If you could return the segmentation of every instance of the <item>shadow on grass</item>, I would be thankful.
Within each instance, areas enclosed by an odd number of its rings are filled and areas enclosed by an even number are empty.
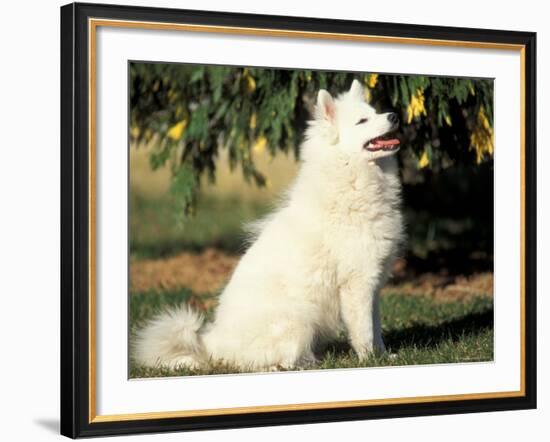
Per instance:
[[[394,351],[398,350],[403,347],[412,346],[432,348],[437,346],[440,342],[450,340],[455,342],[461,339],[466,335],[477,334],[485,329],[493,327],[494,317],[493,307],[482,312],[472,313],[456,319],[436,325],[417,324],[409,327],[397,330],[391,330],[385,333],[384,337],[386,346]]]
[[[439,343],[450,340],[456,342],[460,340],[466,335],[475,335],[488,328],[493,328],[494,320],[494,312],[492,307],[482,312],[472,313],[437,325],[417,324],[405,328],[386,331],[383,335],[385,344],[388,350],[392,352],[396,352],[402,348],[414,346],[429,349],[437,347]],[[337,355],[342,354],[347,354],[351,351],[351,347],[348,342],[342,341],[330,343],[323,349],[323,353],[328,351]]]

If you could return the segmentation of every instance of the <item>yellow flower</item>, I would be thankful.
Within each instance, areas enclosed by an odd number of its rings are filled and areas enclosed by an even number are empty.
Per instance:
[[[364,77],[364,83],[366,87],[364,89],[364,97],[367,102],[371,102],[372,95],[370,89],[372,89],[376,86],[378,77],[378,74],[372,73],[374,74],[366,74]]]
[[[256,84],[255,80],[252,76],[248,76],[246,77],[247,83],[247,90],[250,94],[251,93],[256,89]]]
[[[243,77],[247,91],[250,95],[256,88],[256,83],[255,79],[251,76],[247,68],[246,67],[243,71]]]
[[[418,162],[418,167],[422,169],[423,168],[427,167],[430,163],[427,152],[425,149]]]
[[[170,138],[175,141],[179,140],[182,136],[188,123],[187,119],[185,119],[173,125],[168,131],[166,135]]]
[[[267,138],[263,135],[262,135],[256,139],[252,148],[254,153],[258,153],[256,154],[262,153],[265,149],[267,145]]]
[[[416,118],[422,115],[426,116],[425,102],[425,98],[422,90],[418,89],[411,97],[409,104],[407,108],[407,122],[410,124],[414,118]]]
[[[372,89],[373,88],[376,86],[378,77],[378,74],[374,73],[373,74],[369,74],[366,82],[367,86]]]
[[[452,126],[452,122],[451,118],[447,113],[444,117],[444,119],[447,125],[451,127]]]
[[[254,130],[256,127],[257,122],[257,118],[256,113],[253,113],[251,116],[249,124],[250,129]]]
[[[478,112],[475,125],[470,137],[470,149],[475,150],[477,163],[480,163],[485,155],[493,156],[494,150],[494,132],[486,115],[484,107],[482,105]]]

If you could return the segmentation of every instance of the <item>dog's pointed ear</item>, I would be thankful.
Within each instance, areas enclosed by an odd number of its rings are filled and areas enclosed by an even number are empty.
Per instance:
[[[352,95],[361,99],[364,99],[364,89],[360,82],[356,79],[354,79],[350,88],[349,93]]]
[[[332,97],[328,91],[321,89],[318,94],[317,100],[316,111],[316,118],[320,120],[324,120],[331,123],[335,123],[336,113],[336,109],[334,101]]]
[[[330,93],[323,89],[318,92],[317,103],[315,107],[315,119],[325,139],[329,141],[330,144],[336,144],[338,141],[338,130],[336,122],[336,105],[334,100]]]

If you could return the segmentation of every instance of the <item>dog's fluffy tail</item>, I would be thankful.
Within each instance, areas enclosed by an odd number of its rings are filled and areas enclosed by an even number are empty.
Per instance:
[[[205,360],[204,350],[199,333],[203,320],[202,316],[187,306],[184,305],[164,312],[152,320],[143,328],[137,332],[135,342],[133,346],[133,358],[139,364],[150,367],[158,367],[162,366],[172,368],[184,365],[191,368],[195,368],[201,365]]]

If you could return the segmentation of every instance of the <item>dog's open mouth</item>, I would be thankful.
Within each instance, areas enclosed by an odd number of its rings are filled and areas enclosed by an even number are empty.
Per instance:
[[[367,150],[371,152],[382,151],[390,151],[398,149],[400,145],[400,140],[394,137],[392,138],[390,134],[387,134],[371,139],[366,142],[363,147]]]

